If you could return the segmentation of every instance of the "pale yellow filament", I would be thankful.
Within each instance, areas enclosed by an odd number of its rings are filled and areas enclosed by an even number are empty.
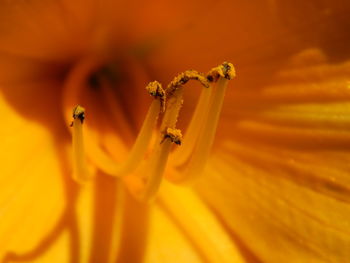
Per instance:
[[[151,139],[154,128],[156,125],[157,119],[159,114],[162,110],[162,106],[164,102],[164,98],[158,93],[152,96],[156,97],[155,98],[150,107],[147,114],[140,131],[128,156],[124,162],[118,164],[111,158],[101,149],[96,145],[93,151],[94,153],[93,160],[99,167],[102,171],[110,175],[115,176],[122,176],[128,173],[130,173],[137,168],[147,150],[149,144]],[[161,85],[157,82],[151,82],[148,87],[157,84],[159,85],[159,89],[161,89]]]
[[[86,158],[85,153],[84,141],[83,136],[83,125],[85,109],[80,106],[76,106],[73,111],[73,120],[72,124],[73,128],[72,138],[73,152],[73,177],[77,182],[81,183],[87,180],[91,177],[90,172],[88,171]]]
[[[146,168],[148,172],[147,181],[144,189],[140,195],[140,199],[147,201],[151,201],[157,192],[160,185],[165,168],[168,157],[171,147],[171,140],[168,138],[156,147],[150,159]]]
[[[170,178],[176,181],[181,181],[185,179],[189,179],[201,174],[205,166],[209,156],[210,152],[215,136],[217,126],[224,98],[225,92],[228,82],[228,80],[220,77],[212,97],[210,110],[209,110],[206,121],[202,128],[202,132],[200,134],[191,158],[185,172],[176,173],[176,178]]]
[[[170,156],[172,162],[176,166],[182,165],[189,159],[197,141],[198,135],[203,124],[207,116],[209,108],[210,101],[210,97],[212,92],[212,87],[208,88],[202,89],[200,97],[195,110],[185,134],[183,141],[182,147],[177,148],[175,152]]]
[[[185,150],[183,155],[181,155],[181,151],[174,156],[178,158],[177,162],[175,158],[174,159],[175,165],[179,166],[185,164],[188,160],[188,164],[184,171],[169,174],[169,179],[175,181],[182,181],[193,177],[202,173],[202,171],[208,159],[215,136],[217,126],[228,82],[231,79],[235,76],[234,66],[230,63],[224,62],[223,64],[212,69],[209,73],[207,78],[214,82],[218,82],[211,96],[209,103],[203,105],[203,108],[208,105],[207,109],[203,111],[204,117],[204,123],[201,125],[199,118],[194,115],[191,125],[193,125],[196,129],[197,133],[192,135],[192,140]]]
[[[165,112],[161,126],[161,137],[155,142],[154,149],[151,155],[144,166],[146,171],[146,182],[144,188],[141,193],[137,194],[139,198],[145,201],[152,200],[158,189],[160,185],[166,164],[171,147],[171,140],[166,133],[168,128],[175,128],[178,117],[179,112],[182,106],[183,101],[182,99],[183,89],[177,89],[174,93],[172,97],[167,101],[167,109]]]
[[[157,118],[161,109],[161,104],[160,100],[154,100],[151,105],[149,109],[141,129],[133,146],[128,156],[127,160],[118,166],[112,175],[117,175],[115,176],[121,175],[132,172],[137,166],[142,159],[147,149],[152,136],[153,129],[156,124]]]

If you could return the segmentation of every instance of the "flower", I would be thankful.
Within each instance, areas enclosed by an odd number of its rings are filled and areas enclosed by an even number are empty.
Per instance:
[[[347,12],[349,8],[347,2],[258,1],[253,3],[197,1],[172,3],[161,1],[116,3],[112,1],[49,1],[45,3],[33,0],[25,2],[3,1],[0,18],[0,76],[2,124],[1,191],[0,257],[5,261],[78,262],[174,262],[257,262],[346,262],[349,257],[348,212],[348,120],[349,78]],[[152,205],[142,204],[126,193],[120,182],[97,171],[96,177],[81,187],[71,179],[72,158],[70,136],[67,127],[65,100],[71,98],[79,85],[67,86],[67,82],[77,84],[87,78],[92,88],[101,80],[95,73],[118,72],[123,76],[118,79],[117,97],[124,108],[117,117],[118,136],[111,136],[110,121],[96,116],[104,116],[108,96],[99,101],[93,89],[87,91],[82,99],[91,120],[101,121],[94,126],[99,132],[96,136],[116,159],[125,154],[143,120],[148,98],[137,90],[154,78],[165,84],[177,73],[189,68],[204,71],[225,60],[233,60],[239,75],[228,91],[212,155],[205,171],[191,188],[163,184],[156,202]],[[187,93],[179,127],[188,119],[198,94],[192,90]]]

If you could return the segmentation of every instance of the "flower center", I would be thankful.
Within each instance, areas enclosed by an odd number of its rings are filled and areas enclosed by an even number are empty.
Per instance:
[[[153,98],[143,120],[141,128],[133,129],[133,125],[141,115],[143,109],[137,108],[139,103],[134,95],[140,92],[132,92],[131,87],[126,87],[122,94],[128,95],[120,101],[116,98],[115,89],[118,75],[114,72],[93,60],[88,60],[81,63],[72,73],[67,80],[64,102],[65,115],[68,121],[68,110],[74,106],[72,127],[74,179],[80,182],[88,180],[94,172],[90,170],[96,168],[111,176],[120,177],[134,196],[143,200],[151,200],[157,192],[164,174],[170,180],[174,182],[183,182],[201,173],[207,161],[214,138],[228,80],[236,76],[232,64],[226,62],[210,71],[206,76],[193,70],[187,71],[180,74],[165,88],[157,81],[150,82],[146,87],[146,91]],[[183,100],[184,85],[190,80],[199,81],[203,86],[199,100],[183,139],[182,133],[176,126]],[[130,109],[138,109],[133,112],[122,111],[124,102]],[[132,130],[138,130],[137,138],[132,138]],[[173,144],[182,146],[171,151]],[[94,71],[86,81],[86,74]],[[91,86],[87,91],[86,86]],[[90,163],[92,168],[87,168]]]

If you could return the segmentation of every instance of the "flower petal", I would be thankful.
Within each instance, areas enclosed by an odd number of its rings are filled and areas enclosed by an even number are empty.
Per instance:
[[[166,213],[164,210],[157,206],[152,209],[150,217],[151,222],[149,226],[150,230],[149,232],[145,257],[143,262],[157,263],[166,262],[193,262],[198,263],[203,262],[201,258],[194,249],[190,241],[186,238],[178,227]]]
[[[245,262],[245,261],[231,236],[227,234],[225,229],[211,211],[205,204],[191,189],[187,189],[183,187],[174,186],[165,182],[162,186],[162,192],[159,199],[160,206],[168,215],[182,232],[182,233],[192,244],[193,250],[197,252],[204,262]]]
[[[67,171],[62,167],[54,141],[50,133],[42,127],[25,119],[19,115],[0,97],[0,111],[2,114],[1,143],[0,192],[0,215],[1,219],[0,230],[0,258],[4,257],[5,253],[11,251],[15,253],[25,253],[40,243],[44,237],[54,235],[55,225],[59,224],[59,220],[64,213],[68,197],[65,192],[66,184],[62,175]]]

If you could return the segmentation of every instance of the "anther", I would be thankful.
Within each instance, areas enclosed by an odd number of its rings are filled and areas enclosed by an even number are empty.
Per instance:
[[[174,143],[178,145],[181,145],[182,141],[182,134],[180,129],[168,128],[167,127],[166,132],[164,135],[164,139],[161,141],[163,141],[168,138]]]
[[[73,119],[79,119],[81,122],[82,125],[85,119],[85,108],[81,107],[83,106],[78,105],[73,108],[73,112],[72,117],[73,115]],[[74,125],[74,121],[73,121],[70,126],[72,127]]]
[[[176,144],[181,145],[182,139],[182,134],[180,129],[168,128],[167,127],[166,134],[164,136],[165,138],[169,138],[171,141],[172,142]]]
[[[171,128],[167,128],[163,137],[160,143],[156,145],[154,150],[148,162],[148,167],[146,163],[146,169],[148,173],[146,177],[146,182],[143,189],[141,193],[139,193],[139,198],[144,201],[149,201],[153,199],[157,192],[162,180],[171,146],[171,143],[174,143],[180,146],[182,137],[181,131],[179,129]]]
[[[236,75],[234,67],[231,63],[227,62],[225,62],[220,65],[210,70],[206,77],[209,82],[217,82],[220,77],[222,77],[228,80],[229,80],[233,79]]]
[[[146,89],[150,95],[154,97],[156,100],[157,98],[159,99],[161,103],[161,108],[163,113],[165,111],[165,107],[166,97],[165,91],[162,87],[161,83],[160,83],[157,81],[152,81],[154,82],[150,82],[146,87]]]

